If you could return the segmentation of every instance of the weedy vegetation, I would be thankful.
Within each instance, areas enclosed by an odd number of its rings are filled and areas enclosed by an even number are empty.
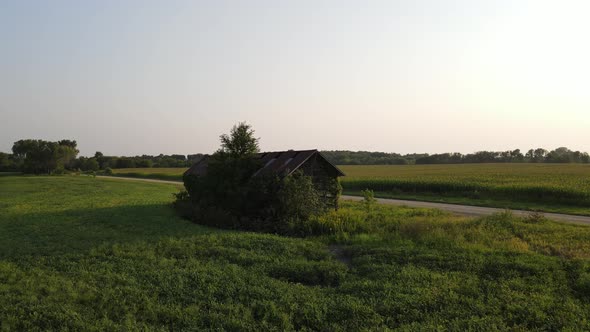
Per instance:
[[[340,331],[361,330],[590,330],[590,227],[555,223],[537,215],[520,219],[506,213],[478,219],[456,217],[437,210],[385,206],[372,203],[368,191],[366,203],[343,202],[340,209],[311,219],[309,226],[331,229],[330,235],[301,238],[214,229],[195,224],[176,216],[171,206],[176,185],[69,176],[55,177],[2,176],[0,180],[0,325],[3,330],[188,330],[209,329],[232,330],[320,330]]]

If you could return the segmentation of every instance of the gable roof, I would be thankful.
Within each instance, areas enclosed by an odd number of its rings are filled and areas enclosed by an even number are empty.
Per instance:
[[[259,159],[262,165],[260,169],[255,172],[253,176],[255,176],[263,172],[272,172],[282,174],[286,176],[291,174],[301,167],[304,163],[314,156],[323,159],[334,171],[337,176],[344,176],[345,174],[337,167],[325,158],[319,151],[314,149],[315,150],[301,150],[297,151],[293,150],[274,152],[265,152],[256,154],[255,158]],[[207,155],[201,159],[187,170],[184,175],[192,174],[201,176],[207,173],[208,160],[210,156]]]

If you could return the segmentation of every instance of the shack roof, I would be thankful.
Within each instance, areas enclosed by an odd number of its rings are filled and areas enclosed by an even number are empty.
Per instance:
[[[301,150],[297,151],[293,150],[273,152],[265,152],[256,154],[255,158],[259,159],[262,166],[259,170],[254,173],[254,176],[264,172],[272,172],[280,174],[289,175],[298,169],[307,161],[313,157],[323,159],[329,167],[333,169],[334,173],[338,176],[343,176],[345,175],[340,169],[325,158],[319,151],[314,149],[315,150]],[[192,174],[193,175],[206,175],[207,171],[209,156],[205,156],[187,170],[184,175]]]

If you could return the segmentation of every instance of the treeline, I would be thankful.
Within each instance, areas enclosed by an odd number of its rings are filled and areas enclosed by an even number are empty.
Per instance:
[[[338,165],[400,165],[415,164],[416,160],[428,156],[428,154],[409,154],[403,155],[395,153],[376,152],[358,151],[346,151],[339,150],[335,151],[322,151],[322,153],[331,163]]]
[[[190,167],[195,162],[202,158],[203,154],[180,155],[176,154],[170,155],[165,155],[161,154],[156,156],[146,155],[130,157],[109,156],[105,156],[100,152],[96,152],[94,157],[86,159],[94,159],[97,161],[99,169],[114,168],[161,168]],[[84,157],[80,157],[80,159],[84,159]]]
[[[372,152],[360,151],[356,152],[350,151],[323,151],[322,153],[333,163],[337,165],[397,165],[420,164],[450,164],[473,163],[590,163],[590,156],[587,152],[573,151],[565,147],[561,147],[551,151],[541,148],[531,149],[524,153],[519,149],[508,151],[481,151],[470,154],[453,153],[433,154],[409,154],[403,155],[395,153]]]
[[[93,157],[78,157],[77,141],[65,139],[55,142],[41,140],[25,139],[13,143],[12,154],[0,152],[0,172],[20,172],[38,174],[62,173],[68,171],[95,171],[119,168],[162,168],[189,167],[201,158],[204,154],[178,155],[180,154],[167,155],[161,154],[156,156],[146,155],[130,157],[120,156],[106,156],[97,151]],[[561,147],[551,151],[541,148],[531,149],[524,153],[519,149],[508,151],[481,151],[470,154],[453,153],[433,154],[405,154],[358,151],[321,151],[335,165],[398,165],[421,164],[499,163],[590,163],[590,156],[587,152],[573,151],[565,147]]]
[[[511,151],[496,152],[490,151],[482,151],[471,154],[449,153],[429,155],[416,160],[415,164],[449,164],[472,163],[590,163],[590,156],[587,152],[573,151],[565,147],[561,147],[551,151],[546,150],[542,148],[531,149],[524,154],[518,149]]]
[[[188,167],[201,158],[203,154],[183,155],[164,155],[152,156],[146,155],[131,157],[107,156],[97,151],[93,157],[78,157],[77,141],[73,140],[62,140],[55,142],[41,140],[25,139],[13,143],[12,154],[0,152],[0,172],[21,172],[33,174],[59,174],[69,171],[96,171],[117,168],[133,168],[170,167]]]

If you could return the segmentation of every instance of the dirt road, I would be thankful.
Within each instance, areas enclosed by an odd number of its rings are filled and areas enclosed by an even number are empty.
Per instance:
[[[439,203],[415,201],[377,198],[377,201],[381,204],[426,208],[432,208],[447,211],[455,214],[462,215],[479,217],[480,216],[485,216],[505,211],[505,209],[484,207],[462,205]],[[552,213],[543,213],[547,218],[552,220],[577,224],[590,225],[590,217]],[[152,179],[115,177],[101,176],[98,178],[103,178],[125,180],[164,183],[182,185],[182,182]],[[344,200],[360,201],[363,197],[344,195],[340,197]],[[514,215],[521,216],[525,216],[531,213],[530,211],[516,210],[510,210]]]

